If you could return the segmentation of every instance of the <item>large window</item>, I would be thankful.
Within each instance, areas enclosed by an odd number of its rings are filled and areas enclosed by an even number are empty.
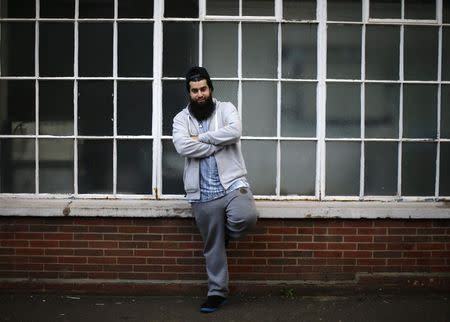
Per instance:
[[[0,0],[0,194],[43,197],[118,198],[182,198],[184,194],[182,181],[183,159],[177,155],[171,140],[172,119],[188,102],[183,78],[190,65],[203,65],[209,70],[215,86],[214,97],[237,105],[243,124],[242,147],[248,170],[248,177],[257,198],[315,200],[413,200],[450,199],[450,6],[448,1],[390,0],[227,0],[152,1],[140,0]]]

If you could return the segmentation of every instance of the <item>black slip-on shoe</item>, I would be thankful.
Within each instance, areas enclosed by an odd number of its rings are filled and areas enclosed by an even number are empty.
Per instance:
[[[208,296],[206,300],[201,306],[200,308],[200,312],[205,313],[211,313],[216,311],[223,305],[227,302],[227,299],[224,297],[216,295],[212,295],[214,296]]]

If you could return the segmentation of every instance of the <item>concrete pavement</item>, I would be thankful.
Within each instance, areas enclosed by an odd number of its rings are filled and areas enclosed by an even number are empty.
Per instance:
[[[203,302],[203,297],[189,296],[125,296],[50,294],[0,294],[0,321],[46,322],[55,321],[109,322],[122,321],[174,322],[205,321],[226,321],[230,322],[257,321],[291,321],[346,322],[352,321],[415,322],[450,322],[450,293],[405,292],[393,294],[378,292],[351,294],[307,295],[295,294],[294,290],[287,289],[278,294],[272,294],[260,296],[246,295],[233,295],[224,307],[215,313],[205,314],[199,313],[199,305]]]

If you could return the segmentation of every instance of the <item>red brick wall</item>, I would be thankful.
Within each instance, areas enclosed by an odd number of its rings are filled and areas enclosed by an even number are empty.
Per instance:
[[[311,219],[283,220],[261,219],[255,231],[240,242],[232,242],[228,249],[231,282],[265,285],[281,283],[323,282],[328,281],[351,285],[359,284],[390,285],[405,283],[436,285],[450,288],[450,220],[383,220]],[[39,283],[41,288],[54,281],[68,289],[89,289],[89,282],[119,284],[134,281],[133,285],[151,283],[152,285],[179,284],[188,289],[203,286],[206,278],[202,253],[202,243],[193,219],[83,218],[38,218],[2,217],[0,224],[0,288],[20,287],[20,282],[29,285]],[[409,276],[419,277],[413,280]]]

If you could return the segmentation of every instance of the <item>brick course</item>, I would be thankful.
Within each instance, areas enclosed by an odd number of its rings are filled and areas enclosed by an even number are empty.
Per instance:
[[[228,248],[230,276],[231,281],[242,285],[256,283],[267,286],[269,281],[282,283],[340,282],[349,285],[393,285],[412,282],[404,276],[422,274],[421,282],[410,285],[431,285],[450,288],[450,220],[358,219],[308,219],[300,220],[260,219],[256,230],[239,242],[231,242]],[[59,218],[1,217],[0,223],[0,285],[4,288],[18,287],[13,280],[18,279],[29,284],[50,285],[65,285],[67,290],[76,289],[92,290],[90,283],[108,282],[120,289],[122,284],[131,280],[139,282],[133,286],[135,290],[151,282],[152,286],[181,283],[180,289],[196,288],[206,281],[201,239],[198,233],[193,219],[169,218]],[[110,289],[102,284],[104,290]]]

